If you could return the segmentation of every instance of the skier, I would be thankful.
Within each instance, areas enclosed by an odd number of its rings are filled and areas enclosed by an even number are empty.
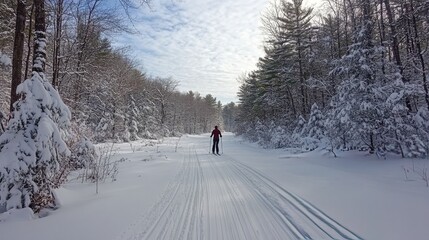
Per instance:
[[[219,137],[222,137],[222,135],[219,129],[218,130],[218,126],[215,126],[215,128],[212,132],[210,138],[213,136],[213,142],[212,153],[215,154],[215,147],[216,149],[216,153],[219,154]]]

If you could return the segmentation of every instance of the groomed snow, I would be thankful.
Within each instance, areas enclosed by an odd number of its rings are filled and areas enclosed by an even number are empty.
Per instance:
[[[429,215],[429,187],[411,170],[428,167],[428,159],[412,160],[389,156],[387,160],[361,152],[338,152],[338,159],[322,150],[308,153],[296,153],[292,150],[267,150],[246,142],[225,132],[223,139],[223,156],[209,154],[209,135],[169,138],[152,146],[146,146],[147,140],[114,145],[118,149],[115,159],[127,159],[119,164],[118,181],[102,183],[97,196],[94,184],[81,183],[71,177],[70,182],[56,191],[62,205],[58,210],[50,212],[47,217],[30,220],[28,212],[24,210],[16,213],[0,215],[0,239],[17,240],[35,239],[54,240],[161,239],[293,239],[307,237],[329,239],[329,235],[337,239],[429,239],[429,229],[426,222]],[[403,168],[410,170],[406,179]]]

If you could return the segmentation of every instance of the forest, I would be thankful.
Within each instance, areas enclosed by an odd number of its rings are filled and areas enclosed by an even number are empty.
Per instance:
[[[206,133],[215,125],[269,148],[300,148],[309,151],[320,148],[330,151],[362,150],[382,157],[389,152],[405,157],[427,157],[429,134],[429,89],[427,76],[429,11],[429,0],[324,0],[324,11],[316,11],[310,7],[304,7],[303,0],[274,0],[262,17],[265,55],[259,59],[255,70],[239,77],[241,84],[238,94],[238,103],[223,104],[210,94],[204,96],[192,91],[184,93],[177,90],[178,83],[173,76],[165,78],[148,75],[129,54],[130,49],[112,47],[112,34],[133,33],[130,11],[140,7],[148,7],[149,1],[122,0],[109,4],[102,0],[4,0],[0,5],[0,125],[0,213],[15,208],[30,208],[35,212],[58,206],[52,190],[65,182],[70,171],[85,168],[91,170],[88,181],[98,181],[100,159],[93,144],[105,142],[125,142],[143,139],[160,139],[164,137]]]
[[[391,151],[404,157],[420,157],[427,156],[429,139],[429,91],[427,78],[429,10],[429,2],[425,0],[326,0],[322,11],[316,12],[310,7],[304,7],[302,0],[275,1],[263,17],[263,22],[266,39],[264,43],[265,56],[259,59],[257,69],[241,77],[242,83],[238,94],[240,101],[237,123],[237,133],[242,135],[267,147],[301,147],[310,150],[320,147],[329,150],[335,154],[335,150],[362,150],[382,156]]]

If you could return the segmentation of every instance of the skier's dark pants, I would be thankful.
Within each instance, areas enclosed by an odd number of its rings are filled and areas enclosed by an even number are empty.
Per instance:
[[[213,144],[212,151],[214,155],[215,151],[215,147],[216,149],[216,153],[219,153],[219,139],[213,139]]]

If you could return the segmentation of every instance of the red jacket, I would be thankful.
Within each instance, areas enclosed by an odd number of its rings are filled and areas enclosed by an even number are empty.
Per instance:
[[[222,135],[219,129],[218,130],[217,128],[213,130],[210,137],[214,136],[214,140],[218,140],[220,135],[221,138],[222,136]]]

